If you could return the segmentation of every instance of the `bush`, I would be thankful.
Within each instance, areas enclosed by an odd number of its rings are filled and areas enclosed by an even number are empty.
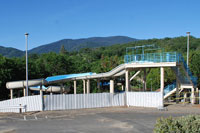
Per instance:
[[[171,117],[167,118],[159,118],[156,122],[155,128],[154,129],[154,133],[200,133],[200,115],[187,115],[189,116],[185,116],[174,118]]]

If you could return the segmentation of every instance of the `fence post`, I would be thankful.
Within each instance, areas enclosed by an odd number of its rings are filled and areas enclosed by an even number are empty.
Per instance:
[[[53,95],[51,91],[50,96],[50,100],[49,100],[51,103],[50,107],[51,105],[51,108],[50,108],[52,112],[53,108]]]
[[[127,97],[128,93],[127,95],[128,92],[125,92],[124,95],[124,106],[128,107],[128,95]]]
[[[20,107],[19,110],[20,115],[22,112],[21,104],[19,104]]]
[[[199,95],[199,105],[200,103],[200,91],[198,91],[199,93],[198,97]],[[198,88],[197,87],[197,89],[198,89]]]

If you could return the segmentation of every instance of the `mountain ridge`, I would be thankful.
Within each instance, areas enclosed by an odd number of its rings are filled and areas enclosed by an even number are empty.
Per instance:
[[[83,47],[78,48],[78,46],[83,45],[85,45],[85,47],[93,48],[98,47],[105,46],[109,46],[115,44],[120,44],[127,43],[132,41],[136,41],[137,39],[132,38],[124,36],[111,36],[109,37],[92,37],[88,38],[72,39],[64,39],[51,43],[47,44],[34,48],[30,50],[30,53],[39,53],[39,54],[43,53],[47,53],[53,51],[57,53],[59,52],[61,46],[64,45],[65,49],[70,52],[80,50],[80,48],[85,48]],[[47,47],[49,46],[48,50],[46,50],[46,46]]]
[[[59,52],[62,45],[64,45],[65,49],[69,52],[73,51],[77,51],[81,49],[82,48],[95,48],[104,46],[108,46],[116,44],[123,44],[139,40],[137,39],[125,36],[110,36],[108,37],[92,37],[88,38],[72,39],[64,39],[60,40],[50,43],[39,46],[29,50],[29,53],[32,54],[39,54],[51,52],[55,52],[57,53]],[[19,57],[24,56],[25,53],[26,52],[15,48],[10,47],[6,47],[0,46],[0,54],[7,57]]]

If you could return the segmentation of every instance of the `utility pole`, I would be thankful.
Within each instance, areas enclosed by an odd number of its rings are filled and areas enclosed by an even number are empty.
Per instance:
[[[190,32],[186,32],[187,36],[187,66],[189,66],[189,40]]]
[[[25,33],[26,47],[26,96],[28,96],[28,37],[29,33]]]

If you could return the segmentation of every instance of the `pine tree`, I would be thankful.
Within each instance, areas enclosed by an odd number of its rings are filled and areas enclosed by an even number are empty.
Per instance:
[[[60,52],[60,54],[65,54],[63,55],[67,54],[67,51],[64,46],[65,45],[61,45]]]

